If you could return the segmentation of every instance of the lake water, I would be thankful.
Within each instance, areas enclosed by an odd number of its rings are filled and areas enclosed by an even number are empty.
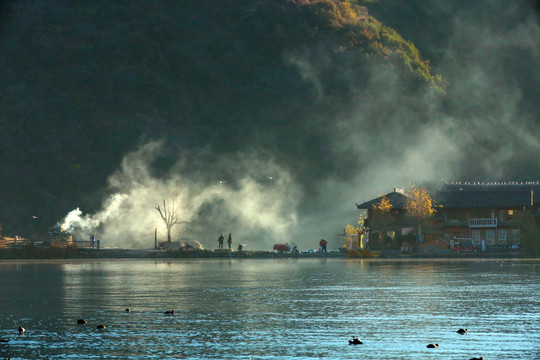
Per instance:
[[[67,261],[0,261],[0,338],[10,342],[0,344],[0,356],[16,359],[466,359],[482,356],[486,359],[539,359],[540,339],[540,260],[505,260],[501,266],[494,260],[463,260],[411,261],[340,259],[313,259],[131,260]],[[347,345],[353,334],[363,340],[363,345]],[[19,335],[17,329],[20,324],[27,329],[25,335]],[[456,334],[458,328],[468,328],[468,335]],[[428,343],[439,343],[439,349],[426,349]],[[87,319],[88,325],[77,325],[79,318]],[[106,324],[107,330],[96,330],[98,324]],[[174,316],[163,313],[174,309]]]

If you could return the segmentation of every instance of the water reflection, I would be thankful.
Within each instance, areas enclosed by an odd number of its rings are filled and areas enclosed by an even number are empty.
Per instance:
[[[0,338],[9,338],[9,344],[0,344],[0,356],[33,359],[80,357],[91,358],[155,358],[304,359],[309,358],[342,359],[362,358],[366,359],[433,358],[434,351],[426,348],[427,343],[440,343],[436,355],[441,358],[467,358],[471,357],[529,359],[536,355],[540,330],[538,261],[517,261],[499,264],[494,261],[387,261],[383,259],[326,260],[282,259],[277,260],[225,259],[221,260],[178,260],[164,261],[146,260],[18,262],[1,262]],[[365,342],[361,347],[348,347],[348,341],[354,334]],[[22,324],[28,331],[19,337],[15,329]],[[461,327],[469,329],[469,335],[459,335],[455,331]],[[76,324],[77,318],[85,318],[90,323],[81,326]],[[99,332],[95,326],[102,323],[108,327]],[[167,310],[175,310],[174,316],[163,314]]]

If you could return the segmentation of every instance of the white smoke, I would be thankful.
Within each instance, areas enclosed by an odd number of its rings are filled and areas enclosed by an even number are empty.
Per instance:
[[[300,192],[288,174],[270,161],[266,162],[252,158],[240,156],[236,161],[249,161],[253,172],[244,174],[236,183],[215,180],[210,182],[201,181],[178,174],[170,174],[162,179],[152,175],[150,170],[152,161],[162,148],[163,143],[152,141],[124,158],[121,169],[108,180],[112,194],[104,201],[102,210],[94,214],[84,214],[77,208],[68,214],[62,222],[80,239],[86,239],[92,233],[101,241],[102,246],[128,248],[151,248],[154,244],[154,232],[157,228],[159,241],[166,241],[166,232],[164,223],[155,207],[162,206],[163,199],[170,204],[174,200],[179,204],[180,223],[173,228],[173,241],[185,241],[194,246],[214,248],[216,240],[220,233],[230,232],[234,234],[235,242],[249,243],[251,248],[270,248],[274,239],[286,241],[297,222],[296,212]],[[262,176],[262,172],[272,174],[271,178]]]

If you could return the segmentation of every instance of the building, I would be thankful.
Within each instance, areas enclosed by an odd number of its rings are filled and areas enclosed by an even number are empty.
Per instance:
[[[406,211],[407,195],[403,190],[397,189],[383,196],[357,205],[357,209],[365,209],[368,213],[364,224],[369,231],[369,247],[382,249],[399,247],[404,243],[413,246],[426,246],[451,249],[460,251],[473,250],[506,249],[518,249],[521,243],[522,228],[525,221],[533,221],[537,225],[540,218],[540,182],[498,183],[455,183],[443,183],[442,188],[431,194],[436,210],[435,215],[423,221],[412,219]],[[390,210],[386,212],[377,211],[377,204],[380,204],[383,199],[391,204]]]

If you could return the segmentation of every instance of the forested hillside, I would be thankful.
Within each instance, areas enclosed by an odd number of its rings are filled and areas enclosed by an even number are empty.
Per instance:
[[[538,162],[530,167],[539,143],[529,138],[524,155],[513,154],[519,146],[506,127],[513,120],[517,133],[538,134],[538,120],[530,116],[538,109],[528,94],[538,83],[538,72],[529,73],[539,55],[524,39],[521,45],[506,43],[508,56],[513,57],[513,46],[521,52],[520,58],[530,62],[525,67],[498,62],[513,67],[517,75],[507,74],[504,84],[518,85],[501,98],[491,83],[481,93],[453,77],[458,71],[451,65],[477,60],[470,44],[448,56],[447,46],[455,47],[455,21],[446,21],[441,33],[427,27],[424,34],[417,33],[437,9],[431,5],[416,24],[403,21],[404,2],[416,11],[423,2],[311,0],[128,1],[11,0],[3,3],[0,12],[0,124],[0,220],[4,233],[38,237],[76,206],[90,213],[98,211],[113,191],[110,176],[120,170],[126,155],[153,141],[161,142],[160,151],[148,161],[150,175],[156,179],[177,176],[191,179],[203,187],[225,178],[233,187],[243,176],[264,177],[265,164],[271,163],[288,174],[301,192],[295,212],[305,214],[328,203],[328,189],[346,185],[349,190],[373,185],[365,180],[388,175],[384,165],[404,164],[414,174],[429,172],[419,180],[431,180],[443,176],[489,177],[492,163],[481,163],[500,149],[491,135],[462,143],[461,133],[477,132],[477,110],[520,96],[496,118],[490,109],[485,125],[491,128],[502,118],[505,130],[501,132],[510,148],[491,178],[501,178],[513,170],[512,178],[538,175]],[[513,6],[514,26],[504,22],[507,30],[515,34],[527,26],[537,30],[536,18],[527,16],[530,4],[525,1]],[[415,36],[435,59],[431,61],[413,43]],[[463,1],[454,5],[455,13],[472,11]],[[460,162],[469,157],[481,160],[474,166]],[[432,160],[417,158],[417,153],[435,154]],[[333,201],[342,203],[344,187]],[[428,137],[424,151],[415,147]],[[449,164],[439,162],[452,153]],[[455,132],[456,139],[442,135]]]

